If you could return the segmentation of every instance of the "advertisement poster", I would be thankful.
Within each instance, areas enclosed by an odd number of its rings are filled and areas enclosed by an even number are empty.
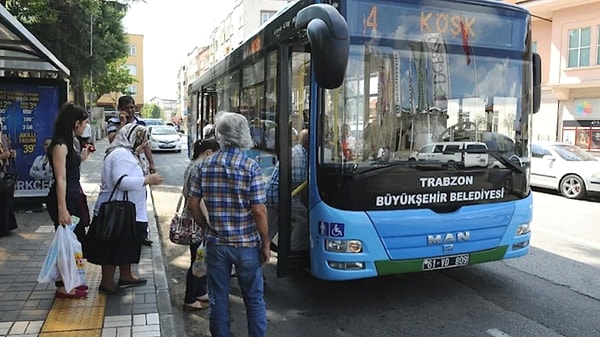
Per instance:
[[[45,154],[44,141],[52,137],[54,122],[61,104],[66,98],[66,91],[57,80],[54,84],[50,81],[39,80],[29,82],[21,81],[16,83],[8,81],[0,81],[0,118],[3,122],[3,133],[9,137],[12,148],[18,153],[15,161],[18,178],[15,193],[15,198],[26,197],[45,197],[53,180],[36,173],[30,174],[31,168],[35,161],[47,167],[43,157]]]

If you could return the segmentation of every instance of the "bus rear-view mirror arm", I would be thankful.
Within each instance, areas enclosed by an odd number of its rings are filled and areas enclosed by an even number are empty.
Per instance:
[[[542,67],[540,55],[536,53],[532,53],[533,73],[533,113],[537,113],[539,111],[541,104],[541,67]]]
[[[302,27],[306,25],[307,33],[311,49],[311,57],[316,81],[319,86],[329,89],[333,89],[339,87],[343,82],[349,54],[349,37],[347,23],[343,17],[333,6],[326,4],[315,4],[307,7],[298,12],[296,20],[296,27]]]

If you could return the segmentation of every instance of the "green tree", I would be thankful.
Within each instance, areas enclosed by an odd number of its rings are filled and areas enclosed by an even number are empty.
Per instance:
[[[129,94],[127,91],[129,85],[137,81],[130,73],[128,69],[125,67],[126,63],[126,58],[121,58],[107,64],[107,71],[99,78],[95,78],[90,82],[89,78],[85,80],[85,91],[92,93],[93,97],[92,99],[95,104],[104,94],[115,93],[124,93]],[[117,97],[111,97],[116,106]]]
[[[142,109],[141,114],[143,118],[161,118],[162,113],[161,109],[157,104],[153,103],[152,104],[148,104],[144,105]]]
[[[85,105],[84,82],[85,78],[102,78],[107,72],[107,64],[127,56],[127,39],[123,27],[122,22],[130,3],[142,0],[121,0],[120,2],[107,0],[3,0],[5,7],[53,53],[71,72],[70,81],[74,95],[74,99],[77,104]]]

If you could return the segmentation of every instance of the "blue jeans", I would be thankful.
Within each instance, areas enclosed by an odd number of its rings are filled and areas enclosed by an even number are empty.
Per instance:
[[[205,252],[205,259],[207,266],[207,274],[210,306],[209,311],[209,322],[212,337],[230,337],[229,297],[231,284],[230,280],[231,266],[235,265],[238,282],[241,289],[247,313],[248,337],[265,337],[267,328],[266,309],[264,298],[264,285],[263,281],[259,247],[239,247],[215,245],[208,245]]]

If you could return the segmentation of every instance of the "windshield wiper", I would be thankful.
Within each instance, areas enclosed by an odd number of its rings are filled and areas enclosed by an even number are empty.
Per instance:
[[[515,162],[508,158],[507,158],[499,153],[495,150],[487,150],[486,153],[487,153],[495,159],[497,160],[512,171],[516,173],[523,174],[525,173],[522,167],[523,166],[518,166]],[[510,157],[516,157],[519,161],[520,164],[521,160],[515,155],[514,155]]]

